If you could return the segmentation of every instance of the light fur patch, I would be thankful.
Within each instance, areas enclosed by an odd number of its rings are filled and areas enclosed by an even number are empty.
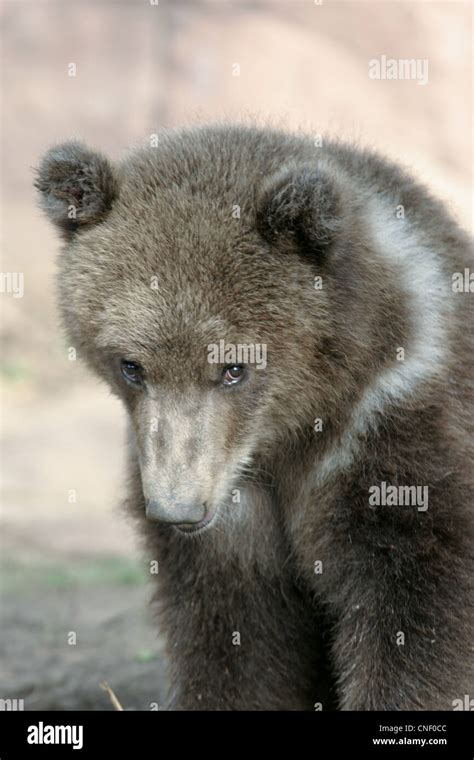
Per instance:
[[[392,365],[381,372],[372,385],[365,390],[362,397],[353,410],[350,423],[338,442],[323,459],[318,467],[317,478],[319,483],[349,468],[354,460],[359,444],[359,436],[365,435],[377,425],[377,417],[392,403],[409,402],[416,397],[417,392],[424,381],[439,374],[445,362],[447,341],[446,326],[453,307],[453,296],[448,274],[444,271],[441,255],[424,241],[422,233],[413,226],[408,219],[397,219],[395,215],[396,202],[391,205],[388,201],[373,200],[369,202],[367,217],[376,253],[391,265],[395,264],[399,274],[399,280],[407,296],[407,303],[411,310],[410,316],[412,331],[409,344],[405,346],[406,356],[405,361],[397,361],[395,357]]]

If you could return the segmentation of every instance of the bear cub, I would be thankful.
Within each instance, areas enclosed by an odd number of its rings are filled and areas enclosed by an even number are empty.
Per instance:
[[[64,239],[57,280],[60,311],[71,346],[123,401],[129,420],[129,485],[127,503],[145,538],[148,559],[160,562],[156,593],[160,626],[168,640],[171,690],[168,709],[191,710],[450,710],[474,689],[471,649],[473,610],[472,292],[452,285],[472,264],[469,240],[441,203],[400,168],[372,152],[330,139],[317,148],[309,137],[242,125],[212,125],[164,132],[157,147],[136,148],[117,164],[75,140],[52,148],[42,160],[36,179],[41,205]]]

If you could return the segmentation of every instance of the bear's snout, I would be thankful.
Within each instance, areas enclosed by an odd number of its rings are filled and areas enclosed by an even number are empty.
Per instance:
[[[197,525],[201,523],[205,520],[207,511],[205,503],[197,502],[193,502],[185,503],[171,499],[164,501],[160,501],[152,499],[146,499],[146,515],[148,519],[175,525]]]

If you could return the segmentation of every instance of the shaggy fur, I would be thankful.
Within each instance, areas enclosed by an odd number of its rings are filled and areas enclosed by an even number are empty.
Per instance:
[[[451,275],[473,265],[468,240],[443,206],[401,169],[370,152],[332,141],[317,149],[310,139],[270,130],[220,125],[164,133],[157,148],[136,148],[117,166],[75,142],[49,151],[37,172],[42,205],[67,240],[59,262],[59,302],[68,336],[81,355],[123,400],[130,416],[130,509],[142,528],[150,560],[158,560],[159,621],[168,638],[172,689],[170,709],[314,709],[314,705],[357,710],[453,709],[453,701],[474,692],[471,645],[473,556],[472,473],[472,293],[453,293]],[[267,368],[249,367],[244,380],[234,387],[221,387],[221,368],[207,362],[207,345],[220,342],[267,345]],[[429,487],[429,508],[369,504],[369,488],[381,483]],[[132,388],[120,373],[121,358],[141,365],[144,385]],[[190,534],[181,523],[198,523],[204,513],[214,518],[207,527]]]

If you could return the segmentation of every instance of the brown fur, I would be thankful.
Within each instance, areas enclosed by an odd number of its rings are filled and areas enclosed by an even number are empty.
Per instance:
[[[454,700],[472,692],[472,355],[472,294],[451,294],[451,275],[472,265],[468,240],[439,202],[400,169],[376,155],[334,141],[317,150],[308,138],[230,125],[164,133],[157,148],[137,149],[116,167],[77,143],[57,147],[42,160],[37,183],[44,208],[67,237],[59,265],[59,299],[66,331],[82,356],[124,401],[130,416],[130,484],[128,505],[143,530],[150,559],[158,559],[159,623],[168,636],[172,686],[171,709],[312,709],[315,703],[357,710],[452,709]],[[383,371],[396,365],[397,348],[416,351],[416,309],[396,259],[383,256],[368,209],[380,201],[393,211],[402,203],[414,236],[439,258],[441,284],[447,288],[442,360],[436,359],[411,390],[378,401],[365,423],[354,419],[354,410]],[[267,345],[268,367],[249,372],[244,383],[225,389],[219,386],[220,369],[206,362],[206,346],[222,339],[230,343],[261,343]],[[381,482],[429,486],[429,509],[368,505],[368,488]],[[216,521],[194,536],[176,526],[145,519],[145,502],[154,504],[162,520],[179,513],[194,518],[198,509],[218,509]],[[130,388],[120,375],[119,362],[124,358],[141,364],[146,374],[146,388]],[[323,276],[323,290],[314,289],[314,276]],[[312,431],[315,417],[323,420],[322,432]],[[66,217],[70,205],[77,206],[76,220]],[[316,561],[322,561],[323,573],[315,574]],[[229,497],[238,488],[240,504]]]

